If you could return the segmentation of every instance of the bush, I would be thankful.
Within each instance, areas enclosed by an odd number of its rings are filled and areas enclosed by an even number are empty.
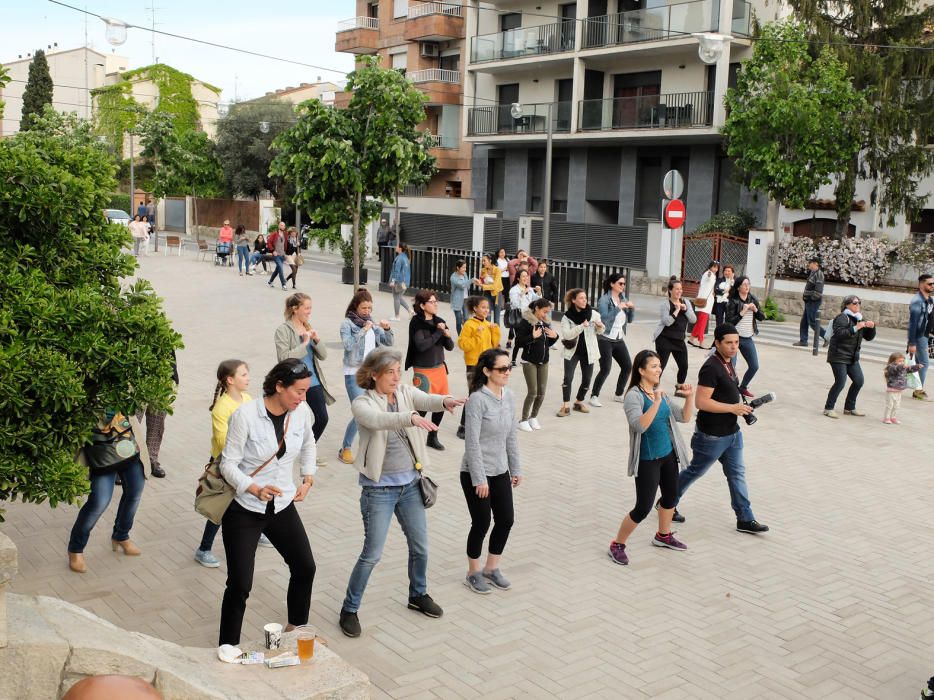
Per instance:
[[[913,270],[919,275],[934,270],[934,241],[925,243],[920,243],[907,239],[900,242],[894,249],[894,257],[897,262],[906,266]]]
[[[690,235],[699,235],[714,232],[721,232],[740,237],[748,237],[749,229],[758,226],[758,220],[754,213],[747,209],[740,208],[735,212],[721,212],[715,215],[692,232]]]
[[[110,194],[110,198],[106,208],[114,209],[118,209],[128,213],[132,217],[134,216],[134,212],[131,208],[130,196],[128,195],[118,193]]]
[[[127,228],[107,223],[102,213],[114,188],[114,164],[85,121],[57,114],[49,106],[28,131],[0,141],[0,299],[0,377],[0,501],[20,499],[28,502],[73,503],[88,490],[87,471],[74,460],[100,415],[109,408],[131,414],[147,404],[158,410],[169,408],[173,397],[172,371],[174,350],[181,347],[180,336],[172,330],[149,283],[141,279],[125,290],[121,281],[133,273],[136,261],[123,251],[131,242]]]
[[[863,285],[871,285],[876,284],[886,277],[891,267],[891,253],[896,247],[886,239],[868,238],[850,238],[839,240],[824,238],[815,240],[805,237],[797,237],[780,241],[778,252],[778,272],[782,275],[806,278],[808,260],[816,254],[822,261],[822,267],[826,281]]]
[[[763,305],[762,311],[766,318],[766,320],[771,320],[779,322],[784,322],[785,318],[779,309],[777,304],[772,297],[767,297]]]

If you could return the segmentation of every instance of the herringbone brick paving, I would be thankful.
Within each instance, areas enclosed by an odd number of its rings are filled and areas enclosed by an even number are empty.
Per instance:
[[[604,408],[558,420],[561,366],[555,357],[541,420],[546,430],[519,436],[527,479],[516,492],[516,522],[502,563],[514,590],[476,597],[462,585],[468,517],[457,477],[463,444],[454,437],[455,418],[446,417],[440,435],[449,450],[432,456],[432,472],[441,485],[441,502],[429,512],[431,593],[446,611],[442,620],[430,620],[406,609],[406,549],[400,530],[394,527],[361,609],[362,639],[345,639],[335,624],[349,573],[363,542],[355,472],[335,459],[349,410],[343,388],[337,330],[351,289],[337,283],[334,267],[305,267],[299,288],[315,298],[312,321],[326,339],[331,355],[324,365],[336,402],[321,447],[331,464],[320,471],[310,498],[299,507],[318,561],[311,619],[337,652],[371,676],[374,698],[415,698],[880,698],[912,698],[934,669],[930,497],[933,405],[904,400],[900,427],[880,424],[884,392],[879,363],[863,363],[867,382],[859,403],[869,416],[831,421],[819,415],[831,375],[824,359],[767,343],[758,345],[762,367],[752,389],[778,391],[781,402],[762,408],[758,425],[744,428],[749,487],[756,516],[773,528],[766,537],[736,534],[725,481],[716,468],[694,485],[681,504],[688,521],[678,529],[690,549],[684,554],[653,548],[651,518],[633,535],[630,567],[615,566],[606,556],[607,545],[634,500],[633,481],[625,476],[629,441],[621,408],[604,392]],[[83,577],[67,571],[65,547],[77,508],[12,504],[3,528],[19,546],[20,570],[13,591],[62,596],[121,626],[187,645],[213,646],[216,637],[225,570],[205,570],[191,559],[204,523],[192,508],[193,483],[208,453],[213,371],[220,360],[237,356],[251,363],[253,396],[274,359],[272,339],[286,295],[248,277],[185,257],[143,258],[142,272],[166,299],[166,309],[187,345],[179,355],[181,386],[175,412],[168,420],[162,460],[169,478],[148,481],[133,533],[145,554],[137,559],[115,555],[107,545],[114,507],[100,520],[86,552],[89,570]],[[243,635],[258,638],[263,623],[284,620],[287,572],[274,550],[260,549]],[[649,344],[657,303],[649,300],[627,339],[632,354]],[[462,362],[457,351],[449,355],[453,390],[464,392]],[[378,318],[391,314],[390,296],[375,292]],[[519,400],[526,393],[519,373],[510,382]],[[691,382],[704,355],[691,349]],[[399,323],[396,346],[406,347],[406,323]]]

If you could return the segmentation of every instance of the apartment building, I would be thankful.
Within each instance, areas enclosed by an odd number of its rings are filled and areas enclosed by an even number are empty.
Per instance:
[[[336,38],[336,51],[363,55],[379,55],[382,65],[404,71],[408,79],[427,96],[426,112],[427,118],[422,127],[435,137],[437,144],[432,150],[439,171],[429,184],[416,193],[408,189],[406,194],[417,194],[429,197],[467,198],[471,196],[470,162],[471,146],[462,137],[463,72],[466,59],[466,25],[464,8],[459,0],[435,1],[400,0],[356,0],[356,16],[340,23]],[[345,104],[350,98],[348,93],[337,93],[336,106]]]
[[[554,218],[574,222],[631,226],[659,220],[663,173],[675,168],[684,176],[688,231],[718,211],[747,206],[765,212],[764,197],[757,201],[732,180],[732,164],[722,153],[719,130],[725,119],[723,96],[735,79],[740,62],[751,55],[751,22],[775,19],[779,4],[756,0],[690,0],[672,3],[656,0],[507,0],[503,2],[472,2],[467,9],[469,53],[467,57],[465,140],[473,144],[472,187],[477,211],[496,211],[508,218],[543,213],[546,142],[550,126],[553,151],[551,209]],[[700,59],[696,34],[715,32],[732,37],[714,64],[709,65]]]
[[[267,92],[261,97],[240,102],[240,104],[252,104],[265,102],[272,100],[286,102],[295,106],[311,99],[319,100],[326,105],[334,105],[337,93],[342,90],[342,85],[333,82],[323,81],[319,77],[318,81],[313,83],[302,83],[296,87],[292,86]]]

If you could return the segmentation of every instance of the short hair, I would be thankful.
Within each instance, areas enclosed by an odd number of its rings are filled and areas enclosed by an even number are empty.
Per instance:
[[[735,268],[733,264],[727,263],[728,264],[724,264],[721,270],[721,273],[726,271],[724,270],[729,269],[735,272]]]
[[[822,264],[821,258],[815,255],[812,256],[808,258],[808,264],[812,263],[816,263],[819,266],[823,265]]]
[[[394,363],[401,366],[402,356],[399,351],[385,347],[371,351],[357,370],[355,377],[357,385],[361,388],[368,390],[375,388],[375,377],[385,373]]]
[[[564,301],[566,306],[570,306],[578,295],[585,292],[585,290],[581,288],[572,288],[566,292]]]
[[[922,273],[918,278],[918,282],[919,284],[931,279],[934,278],[934,275],[933,275],[929,273]]]
[[[462,259],[457,259],[455,262],[454,266],[454,270],[456,270],[461,267],[466,265],[466,261]]]
[[[489,300],[485,296],[475,295],[474,296],[470,296],[465,299],[465,307],[468,312],[469,313],[473,314],[475,310],[481,303],[486,302],[489,304]]]
[[[722,341],[726,335],[738,335],[738,331],[735,325],[725,322],[716,326],[714,334],[715,341]]]
[[[841,312],[845,310],[847,306],[852,303],[859,302],[861,303],[861,298],[857,295],[852,295],[852,294],[844,297],[841,304]]]
[[[434,296],[437,301],[437,296],[434,291],[426,289],[420,289],[415,295],[413,304],[414,312],[420,316],[423,316],[425,312],[422,306],[426,303]]]
[[[294,358],[287,358],[274,366],[266,375],[263,382],[263,393],[265,397],[271,396],[275,395],[277,386],[281,384],[285,389],[300,380],[310,378],[311,374],[308,368],[301,360]]]
[[[287,321],[291,319],[297,309],[302,306],[305,301],[310,301],[311,297],[305,293],[297,292],[288,297],[285,302],[284,316]]]

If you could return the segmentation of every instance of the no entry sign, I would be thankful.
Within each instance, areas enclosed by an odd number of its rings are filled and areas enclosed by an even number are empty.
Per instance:
[[[667,227],[671,229],[678,229],[684,225],[686,216],[686,209],[683,201],[679,199],[673,199],[666,204],[664,210],[664,220]]]

